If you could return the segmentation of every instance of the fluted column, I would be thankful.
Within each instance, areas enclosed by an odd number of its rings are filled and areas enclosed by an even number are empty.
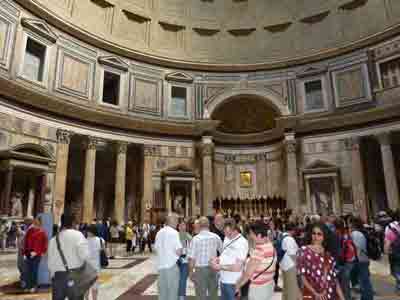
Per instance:
[[[116,145],[116,163],[115,186],[115,194],[114,213],[114,217],[116,221],[120,224],[125,224],[125,206],[126,184],[126,170],[127,148],[128,144],[124,142],[118,142]]]
[[[171,202],[170,181],[166,180],[165,183],[165,203],[166,211],[168,214],[171,213],[172,209],[171,206]]]
[[[298,179],[297,156],[296,158],[297,148],[297,143],[295,138],[294,133],[289,133],[285,135],[286,156],[287,160],[287,191],[286,195],[287,199],[287,204],[288,208],[292,210],[295,213],[299,213],[300,207],[299,183]]]
[[[10,215],[11,212],[10,208],[11,194],[13,179],[14,171],[14,167],[12,166],[8,166],[8,167],[5,172],[6,172],[4,189],[2,197],[2,202],[0,214],[9,215]]]
[[[82,223],[91,223],[93,216],[94,197],[95,179],[95,175],[96,153],[99,140],[94,137],[89,137],[87,141],[84,144],[86,151],[85,167],[84,178],[83,195],[82,218]]]
[[[213,211],[212,203],[213,201],[213,175],[212,164],[214,145],[211,137],[206,136],[202,138],[201,152],[202,156],[202,197],[201,210],[201,214],[206,216],[208,215],[212,215]]]
[[[195,215],[196,207],[196,181],[192,181],[191,184],[191,212],[190,212],[192,217],[193,216]]]
[[[383,166],[385,182],[386,191],[389,207],[392,210],[397,210],[399,207],[399,193],[394,161],[392,150],[390,142],[390,133],[382,133],[377,136],[380,144]]]
[[[153,202],[153,182],[152,178],[153,166],[153,157],[156,153],[156,146],[148,145],[144,145],[144,154],[143,177],[143,196],[141,200],[140,211],[140,222],[143,222],[145,217],[146,205],[151,206]]]
[[[66,187],[67,173],[69,150],[70,141],[72,133],[68,131],[64,130],[57,130],[57,145],[56,162],[55,177],[54,200],[53,210],[54,220],[54,224],[59,224],[61,216],[64,212]]]
[[[364,174],[360,150],[360,137],[355,137],[351,139],[352,163],[351,164],[352,186],[352,191],[355,208],[355,211],[359,212],[361,218],[365,221],[367,221],[368,217],[367,199],[366,194]]]

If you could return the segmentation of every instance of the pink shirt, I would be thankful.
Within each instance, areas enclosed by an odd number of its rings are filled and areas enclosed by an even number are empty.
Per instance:
[[[385,240],[392,242],[396,240],[397,239],[397,235],[390,227],[395,227],[400,234],[400,223],[396,221],[391,223],[387,226],[385,230]]]

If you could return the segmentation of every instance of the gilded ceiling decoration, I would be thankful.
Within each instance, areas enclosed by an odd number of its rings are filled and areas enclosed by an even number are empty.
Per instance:
[[[212,119],[221,121],[218,130],[225,133],[236,134],[246,134],[262,132],[271,129],[275,127],[275,119],[278,115],[271,106],[270,106],[261,99],[250,96],[242,96],[236,97],[230,99],[218,107],[212,114]]]

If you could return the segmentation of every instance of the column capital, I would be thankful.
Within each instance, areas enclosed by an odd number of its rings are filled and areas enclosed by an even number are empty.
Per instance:
[[[391,142],[391,133],[389,132],[381,132],[383,133],[376,134],[375,137],[376,137],[378,141],[381,146],[390,146]]]
[[[348,143],[351,150],[354,151],[359,151],[360,149],[360,147],[361,137],[355,136],[357,137],[352,137],[349,139],[349,143]]]
[[[60,144],[69,144],[71,138],[74,133],[70,131],[63,129],[57,129],[56,135],[57,137],[57,142]]]
[[[290,141],[285,141],[285,147],[286,151],[288,154],[291,153],[296,153],[297,147],[298,144],[297,144],[296,140],[288,140]]]
[[[156,145],[149,145],[145,144],[143,147],[144,155],[145,157],[156,156],[161,155],[161,151],[160,146]]]
[[[102,140],[100,138],[91,136],[88,136],[86,140],[84,141],[83,145],[86,150],[93,150],[97,149],[97,148]]]
[[[124,154],[128,151],[127,150],[129,143],[127,142],[121,141],[117,141],[115,144],[115,148],[118,154]]]
[[[203,157],[206,156],[212,156],[214,151],[214,144],[212,143],[208,143],[206,144],[202,144],[201,147],[201,153]]]

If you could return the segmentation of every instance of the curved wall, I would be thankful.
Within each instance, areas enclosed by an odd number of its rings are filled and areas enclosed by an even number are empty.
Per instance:
[[[22,5],[41,15],[59,28],[66,29],[82,40],[86,40],[107,49],[111,49],[124,55],[154,63],[195,69],[236,70],[251,70],[281,66],[339,54],[371,43],[393,33],[397,32],[400,15],[400,4],[395,0],[382,1],[376,0],[323,0],[311,1],[271,0],[267,1],[247,0],[243,1],[227,0],[214,1],[188,0],[64,0],[60,1],[44,0],[31,1],[16,0]]]

